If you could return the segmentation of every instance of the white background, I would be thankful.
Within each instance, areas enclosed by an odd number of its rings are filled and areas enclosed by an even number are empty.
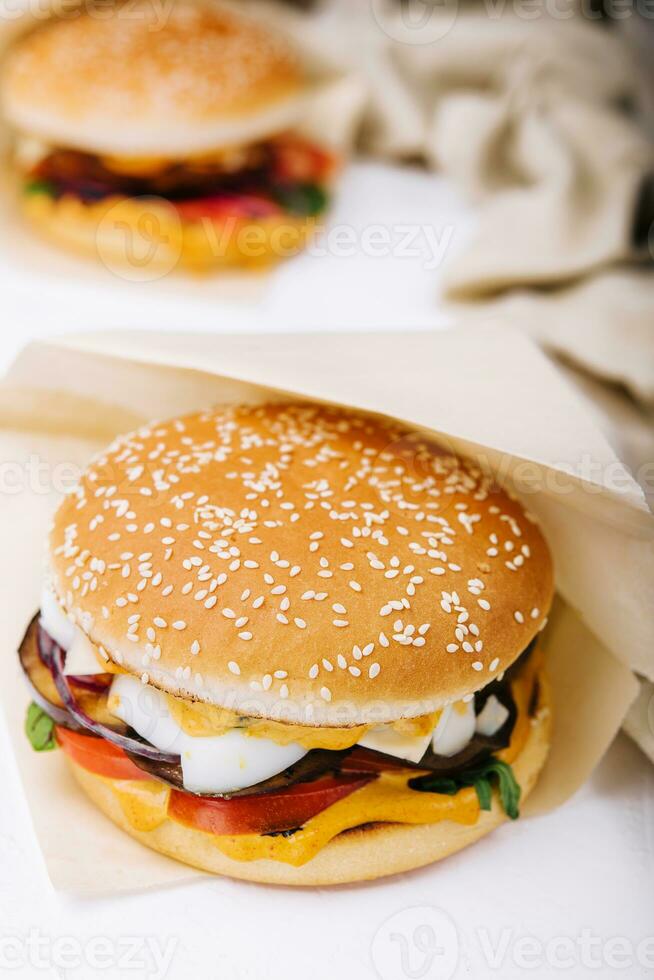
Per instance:
[[[564,808],[549,816],[504,827],[471,849],[440,864],[386,881],[332,889],[292,890],[213,879],[159,891],[102,900],[54,894],[35,843],[5,729],[0,724],[0,977],[139,978],[163,976],[147,944],[170,956],[168,978],[327,980],[486,978],[570,977],[644,977],[654,973],[654,937],[654,917],[654,769],[623,735],[586,785]],[[439,307],[438,269],[433,268],[432,246],[419,234],[412,245],[415,255],[371,255],[361,233],[370,223],[389,226],[397,253],[404,225],[430,224],[447,237],[447,257],[464,243],[475,222],[443,181],[415,172],[359,163],[346,176],[331,225],[355,228],[355,254],[306,255],[291,262],[253,286],[174,280],[135,285],[35,244],[20,227],[0,247],[3,329],[0,335],[0,367],[5,368],[29,339],[75,329],[130,327],[208,330],[433,329],[449,326]]]

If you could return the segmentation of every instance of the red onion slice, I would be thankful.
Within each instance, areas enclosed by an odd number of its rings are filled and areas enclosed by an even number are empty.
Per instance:
[[[75,687],[80,688],[86,691],[98,694],[103,694],[107,692],[111,682],[96,680],[94,675],[66,675],[70,683]]]
[[[64,673],[64,652],[58,645],[53,644],[50,656],[50,662],[53,679],[60,697],[69,713],[80,726],[116,745],[123,750],[152,760],[169,763],[179,763],[179,756],[174,754],[162,751],[138,739],[119,734],[109,727],[94,720],[79,707],[69,684],[69,680]]]
[[[58,706],[49,701],[45,696],[41,694],[32,681],[21,660],[21,664],[28,689],[32,699],[52,720],[56,724],[77,731],[83,731],[83,726],[74,720],[66,709]]]

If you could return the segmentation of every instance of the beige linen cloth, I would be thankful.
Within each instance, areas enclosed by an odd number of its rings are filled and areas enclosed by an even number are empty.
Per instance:
[[[477,205],[478,229],[464,249],[446,260],[441,277],[447,299],[471,303],[506,290],[524,290],[512,313],[545,346],[606,379],[624,384],[633,395],[654,406],[654,279],[651,268],[654,245],[654,191],[645,192],[647,178],[654,178],[654,153],[642,120],[651,83],[626,38],[630,32],[611,30],[561,2],[558,18],[540,6],[487,0],[475,5],[417,0],[402,5],[394,0],[325,0],[308,19],[292,18],[293,26],[314,49],[362,78],[368,96],[358,143],[366,152],[396,159],[419,157],[457,183]]]

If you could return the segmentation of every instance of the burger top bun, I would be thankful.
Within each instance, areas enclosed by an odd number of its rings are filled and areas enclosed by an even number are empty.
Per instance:
[[[283,37],[229,7],[189,0],[158,5],[148,0],[131,0],[114,8],[86,6],[72,19],[51,20],[17,42],[6,63],[2,83],[3,108],[10,122],[22,133],[61,147],[102,154],[130,157],[157,156],[177,158],[207,153],[229,145],[264,139],[296,123],[302,104],[303,80],[297,56]]]
[[[474,462],[460,458],[397,422],[313,404],[273,404],[257,407],[228,407],[150,425],[116,440],[88,469],[56,513],[50,539],[51,584],[63,608],[113,661],[150,684],[187,699],[197,699],[252,715],[326,726],[388,721],[427,713],[487,685],[518,657],[542,626],[553,597],[553,569],[548,549],[540,531],[517,501],[496,487]]]

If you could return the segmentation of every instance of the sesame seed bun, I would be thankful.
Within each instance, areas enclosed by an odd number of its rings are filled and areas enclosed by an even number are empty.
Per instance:
[[[160,9],[146,0],[137,0],[108,9],[85,7],[74,20],[51,20],[17,42],[6,63],[2,83],[2,95],[6,117],[19,131],[56,145],[97,153],[130,157],[152,155],[183,158],[234,144],[264,139],[295,124],[300,113],[303,81],[298,60],[286,40],[251,19],[235,13],[231,8],[190,0],[179,0]]]
[[[159,278],[175,270],[202,273],[237,267],[254,269],[272,265],[300,251],[316,229],[316,218],[297,218],[287,213],[263,218],[247,217],[225,223],[217,223],[185,220],[177,211],[174,205],[161,198],[138,198],[112,197],[90,204],[70,195],[55,200],[48,193],[32,193],[23,197],[23,211],[34,227],[49,241],[81,256],[98,260],[122,278],[141,280]]]
[[[552,563],[541,532],[519,503],[497,488],[473,461],[460,458],[398,423],[312,404],[277,404],[257,407],[227,407],[151,425],[119,439],[92,464],[56,513],[50,538],[52,585],[64,609],[112,660],[148,683],[181,697],[209,702],[252,716],[333,727],[387,721],[424,714],[486,686],[518,657],[543,625],[554,593]]]
[[[115,824],[144,845],[174,859],[211,873],[257,882],[283,885],[320,886],[366,880],[407,871],[438,861],[476,842],[507,820],[495,793],[490,811],[481,811],[475,825],[468,826],[448,821],[425,825],[391,824],[368,824],[338,835],[311,860],[299,867],[272,860],[237,861],[226,856],[213,844],[211,835],[167,819],[156,829],[145,832],[132,827],[112,790],[112,780],[97,776],[83,769],[66,757],[76,779],[89,798]],[[513,772],[521,788],[521,806],[530,794],[544,765],[549,750],[551,722],[546,684],[541,683],[539,707],[523,750],[512,763]]]

